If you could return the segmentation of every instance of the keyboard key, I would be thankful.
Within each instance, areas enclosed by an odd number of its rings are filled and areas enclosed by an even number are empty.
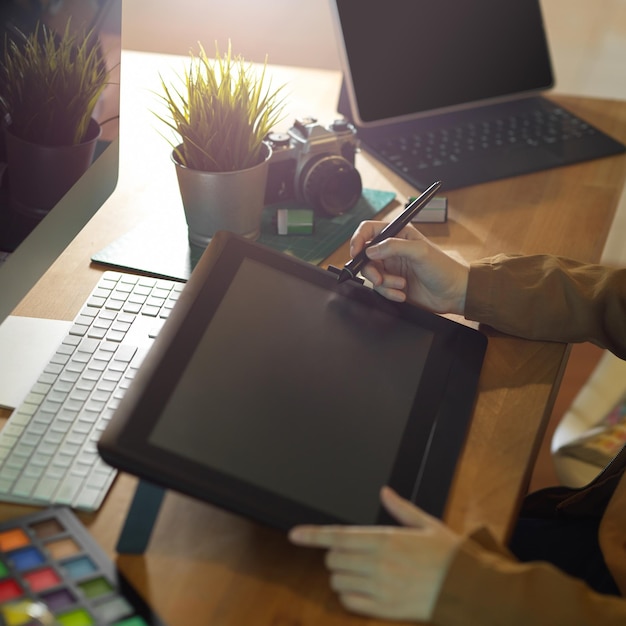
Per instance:
[[[46,468],[44,467],[38,466],[31,464],[26,465],[22,474],[25,477],[37,479],[41,478],[45,472]]]
[[[97,350],[100,344],[98,340],[90,338],[82,339],[77,347],[77,352],[83,353],[92,354]]]
[[[109,330],[107,334],[106,335],[107,340],[115,342],[121,342],[124,340],[125,336],[125,332],[119,331]]]
[[[52,477],[48,475],[41,480],[35,489],[33,493],[33,498],[45,500],[50,497],[50,495],[54,493],[58,487],[60,483],[60,477]]]
[[[29,497],[36,485],[37,481],[36,479],[23,476],[17,480],[13,488],[13,492],[20,497]]]
[[[114,360],[129,363],[132,359],[137,351],[137,349],[135,346],[123,345],[118,348],[115,354]]]
[[[99,328],[92,326],[86,333],[89,338],[96,340],[102,339],[106,336],[107,329],[103,328]]]
[[[69,506],[73,504],[74,499],[77,495],[82,485],[83,479],[72,475],[68,473],[62,481],[54,495],[56,503]]]
[[[72,335],[81,337],[85,335],[88,331],[90,327],[86,325],[82,324],[79,324],[75,323],[70,329],[70,334]]]
[[[60,374],[59,379],[60,380],[65,382],[69,382],[73,383],[80,379],[80,372],[70,372],[66,369]]]
[[[89,509],[96,506],[102,497],[102,489],[93,488],[89,487],[85,487],[79,491],[74,503],[77,508],[84,508]]]
[[[23,425],[18,425],[11,423],[7,423],[2,430],[6,435],[18,438],[22,433],[24,429]]]
[[[104,306],[106,302],[106,298],[101,296],[94,296],[88,300],[87,306],[97,308],[101,308]]]

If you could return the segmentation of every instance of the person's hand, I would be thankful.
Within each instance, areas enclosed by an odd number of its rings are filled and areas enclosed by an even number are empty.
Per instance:
[[[464,310],[469,270],[468,266],[448,255],[425,237],[414,226],[408,225],[396,237],[387,239],[367,249],[367,256],[372,261],[364,267],[362,274],[372,282],[375,290],[388,299],[401,302],[407,300],[437,313],[450,313],[463,314]],[[365,221],[360,224],[350,241],[350,253],[353,258],[387,225],[383,222]]]
[[[289,537],[293,543],[305,546],[327,548],[326,564],[331,573],[331,587],[337,592],[342,603],[348,610],[378,618],[424,621],[431,618],[438,595],[449,565],[462,539],[438,520],[419,509],[386,486],[381,492],[381,501],[389,513],[405,527],[299,526],[291,530]]]

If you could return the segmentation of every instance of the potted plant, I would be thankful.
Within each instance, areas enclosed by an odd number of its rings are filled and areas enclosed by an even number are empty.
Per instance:
[[[30,34],[18,32],[4,40],[3,56],[0,60],[0,111],[6,145],[7,169],[12,204],[20,210],[34,212],[40,220],[71,187],[91,164],[101,127],[92,117],[97,103],[108,81],[109,73],[96,40],[91,34],[73,32],[68,21],[64,32],[56,33],[39,23]]]
[[[263,139],[282,117],[283,102],[280,96],[283,87],[271,90],[266,74],[267,62],[259,70],[239,56],[233,56],[230,45],[222,57],[216,45],[216,59],[210,59],[201,45],[197,55],[192,52],[184,73],[178,75],[179,86],[169,85],[161,78],[163,92],[160,96],[166,107],[167,115],[157,115],[175,134],[176,139],[170,142],[173,148],[172,159],[175,165],[191,243],[205,248],[217,230],[227,230],[252,238],[258,238],[271,148]]]

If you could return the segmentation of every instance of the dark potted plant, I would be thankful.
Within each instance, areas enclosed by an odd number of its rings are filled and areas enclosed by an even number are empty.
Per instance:
[[[96,40],[90,33],[74,33],[68,21],[64,32],[57,33],[39,24],[31,34],[18,32],[5,39],[3,53],[0,63],[0,111],[6,146],[7,172],[12,206],[41,220],[91,164],[101,127],[92,117],[97,103],[108,81],[109,73]]]
[[[258,238],[271,148],[263,139],[282,117],[283,102],[280,96],[283,87],[271,90],[266,74],[267,63],[259,70],[239,56],[233,56],[230,43],[227,52],[221,56],[216,46],[216,59],[210,59],[201,45],[198,55],[191,53],[189,63],[183,74],[178,74],[179,86],[169,85],[161,78],[163,92],[160,96],[168,113],[156,116],[175,132],[175,140],[168,140],[173,147],[172,158],[176,168],[191,243],[204,248],[217,230],[227,230],[252,238]]]

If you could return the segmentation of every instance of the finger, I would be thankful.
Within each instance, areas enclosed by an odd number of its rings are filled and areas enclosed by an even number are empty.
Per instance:
[[[325,565],[330,571],[337,572],[349,573],[357,575],[369,575],[372,569],[372,553],[368,552],[356,551],[335,548],[328,551],[325,558]]]
[[[329,548],[336,548],[348,550],[359,550],[368,551],[374,549],[376,544],[376,533],[365,527],[317,526],[296,526],[289,532],[288,537],[294,544],[312,547]]]
[[[392,290],[404,290],[407,285],[406,279],[402,276],[395,275],[393,274],[383,273],[382,277],[382,281],[380,285],[385,288]]]
[[[381,612],[378,606],[378,602],[369,595],[357,593],[344,593],[339,596],[341,604],[348,610],[361,615],[365,615],[375,617],[385,617]]]
[[[373,596],[376,591],[376,583],[369,577],[340,572],[335,572],[330,577],[330,586],[333,590],[341,595],[346,594],[353,594],[367,596]]]
[[[386,486],[381,489],[381,501],[386,510],[400,523],[405,526],[419,528],[425,528],[432,524],[432,517],[407,500],[398,495],[395,491]]]
[[[353,236],[361,237],[367,241],[369,241],[387,226],[386,222],[379,220],[363,220],[357,227]]]
[[[381,286],[383,282],[384,278],[383,273],[381,269],[377,264],[373,263],[367,263],[362,269],[361,273],[365,278],[371,282],[374,287]]]
[[[387,224],[379,221],[364,221],[359,224],[352,237],[350,243],[350,254],[353,258],[364,248],[366,244],[374,238]]]
[[[384,260],[394,257],[403,257],[418,261],[422,260],[425,255],[428,251],[428,242],[418,233],[417,237],[406,238],[396,237],[386,239],[379,243],[368,247],[366,254],[372,260]],[[421,245],[416,243],[421,240]]]
[[[404,290],[406,287],[406,278],[402,276],[386,272],[384,268],[375,263],[367,263],[364,267],[361,273],[366,278],[372,283],[374,287],[380,287],[392,290]]]
[[[402,290],[391,289],[386,287],[380,286],[375,286],[374,290],[387,299],[392,301],[399,302],[404,302],[408,299],[406,293]]]
[[[351,239],[350,246],[350,253],[352,257],[359,253],[366,245],[369,242],[385,228],[389,225],[388,222],[370,220],[361,222],[355,231]],[[401,232],[396,235],[393,239],[406,240],[424,240],[425,238],[415,227],[409,224],[403,228]]]

